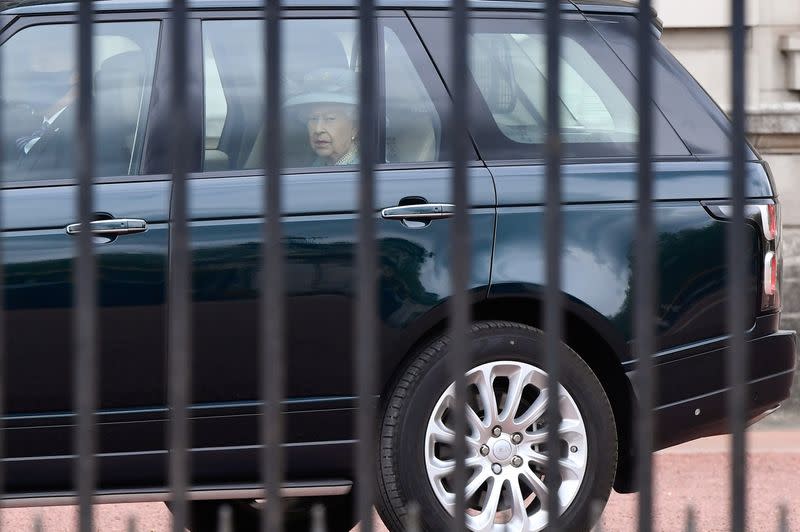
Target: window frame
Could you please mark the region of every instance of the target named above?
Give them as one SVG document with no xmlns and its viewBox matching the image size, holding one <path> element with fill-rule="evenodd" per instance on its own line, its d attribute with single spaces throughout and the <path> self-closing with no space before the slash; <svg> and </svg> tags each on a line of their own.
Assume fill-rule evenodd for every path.
<svg viewBox="0 0 800 532">
<path fill-rule="evenodd" d="M 140 170 L 146 167 L 150 144 L 153 140 L 151 133 L 157 114 L 156 92 L 164 93 L 163 81 L 166 77 L 166 62 L 162 59 L 168 55 L 167 44 L 169 40 L 169 26 L 166 22 L 168 15 L 162 11 L 145 11 L 141 12 L 97 12 L 94 17 L 95 23 L 132 22 L 159 22 L 156 46 L 156 53 L 150 98 L 140 154 L 138 160 Z M 0 47 L 22 30 L 36 26 L 72 24 L 78 26 L 74 15 L 66 14 L 26 14 L 18 17 L 0 32 Z M 78 186 L 77 178 L 45 178 L 12 180 L 3 175 L 0 190 L 5 189 L 33 188 L 57 186 Z M 160 173 L 156 174 L 101 176 L 93 176 L 92 180 L 93 184 L 118 183 L 129 183 L 171 180 L 171 175 Z"/>
</svg>

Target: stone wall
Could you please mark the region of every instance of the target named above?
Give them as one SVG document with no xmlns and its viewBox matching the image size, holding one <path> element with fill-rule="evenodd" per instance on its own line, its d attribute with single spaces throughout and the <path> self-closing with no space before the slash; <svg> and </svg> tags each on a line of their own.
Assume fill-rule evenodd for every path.
<svg viewBox="0 0 800 532">
<path fill-rule="evenodd" d="M 781 293 L 783 309 L 781 327 L 785 329 L 800 331 L 800 227 L 785 227 L 782 234 L 783 238 L 782 250 L 784 259 L 783 280 Z M 784 423 L 788 422 L 800 424 L 800 367 L 795 379 L 793 393 L 788 402 L 777 412 L 773 416 L 772 423 Z"/>
</svg>

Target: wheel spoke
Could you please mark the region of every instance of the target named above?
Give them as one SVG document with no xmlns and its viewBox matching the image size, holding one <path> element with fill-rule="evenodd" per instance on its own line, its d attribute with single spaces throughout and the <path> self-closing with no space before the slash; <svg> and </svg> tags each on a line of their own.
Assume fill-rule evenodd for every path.
<svg viewBox="0 0 800 532">
<path fill-rule="evenodd" d="M 432 438 L 437 442 L 448 444 L 452 444 L 455 440 L 455 432 L 444 425 L 441 419 L 437 419 L 431 425 L 429 433 Z"/>
<path fill-rule="evenodd" d="M 483 508 L 480 513 L 471 520 L 474 526 L 470 527 L 477 532 L 483 532 L 492 530 L 494 523 L 502 489 L 503 482 L 494 476 L 490 481 L 490 486 L 488 490 Z"/>
<path fill-rule="evenodd" d="M 487 468 L 480 468 L 471 478 L 468 482 L 465 489 L 465 499 L 468 500 L 473 496 L 474 496 L 478 489 L 485 484 L 487 480 L 491 477 L 491 471 Z"/>
<path fill-rule="evenodd" d="M 449 460 L 445 461 L 435 457 L 434 457 L 429 461 L 428 468 L 429 473 L 435 478 L 438 479 L 451 475 L 454 471 L 456 466 L 454 460 Z"/>
<path fill-rule="evenodd" d="M 471 406 L 465 405 L 466 420 L 468 425 L 477 433 L 477 439 L 485 439 L 488 435 L 490 422 L 485 424 Z"/>
<path fill-rule="evenodd" d="M 485 464 L 485 458 L 478 454 L 474 454 L 469 456 L 465 459 L 465 466 L 469 468 L 482 467 L 483 464 Z"/>
<path fill-rule="evenodd" d="M 549 394 L 547 389 L 542 389 L 539 395 L 525 412 L 518 418 L 514 419 L 514 423 L 523 430 L 539 420 L 545 413 Z"/>
<path fill-rule="evenodd" d="M 547 468 L 548 458 L 545 454 L 533 450 L 529 450 L 524 454 L 524 458 L 542 468 Z"/>
<path fill-rule="evenodd" d="M 547 508 L 548 492 L 545 482 L 526 465 L 521 470 L 520 475 L 525 479 L 537 498 L 539 498 L 543 508 Z"/>
<path fill-rule="evenodd" d="M 508 391 L 504 402 L 502 410 L 499 416 L 499 421 L 504 422 L 513 417 L 518 409 L 522 397 L 522 393 L 527 381 L 526 379 L 527 375 L 523 370 L 519 370 L 509 377 Z"/>
<path fill-rule="evenodd" d="M 524 529 L 524 525 L 528 519 L 528 512 L 524 497 L 518 480 L 517 482 L 510 482 L 511 492 L 511 504 L 513 512 L 513 522 L 517 523 L 520 527 L 514 529 Z"/>
<path fill-rule="evenodd" d="M 572 433 L 583 435 L 582 426 L 580 422 L 570 419 L 564 419 L 559 426 L 558 433 L 561 436 Z M 548 435 L 548 431 L 547 427 L 543 427 L 525 435 L 525 442 L 532 444 L 542 444 L 547 442 Z"/>
<path fill-rule="evenodd" d="M 475 381 L 484 410 L 484 423 L 488 425 L 494 422 L 498 417 L 497 403 L 492 384 L 491 369 L 482 368 L 475 373 Z"/>
<path fill-rule="evenodd" d="M 583 467 L 579 464 L 569 459 L 559 459 L 559 467 L 561 474 L 563 480 L 566 476 L 572 479 L 580 479 L 582 475 L 583 471 Z M 566 472 L 569 475 L 565 475 Z"/>
</svg>

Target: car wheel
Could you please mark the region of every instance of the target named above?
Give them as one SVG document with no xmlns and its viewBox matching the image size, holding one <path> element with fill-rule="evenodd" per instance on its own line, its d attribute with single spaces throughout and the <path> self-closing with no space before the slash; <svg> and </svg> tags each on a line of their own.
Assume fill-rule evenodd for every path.
<svg viewBox="0 0 800 532">
<path fill-rule="evenodd" d="M 316 503 L 324 506 L 326 528 L 327 532 L 348 532 L 356 523 L 352 494 L 340 496 L 307 498 L 288 498 L 283 500 L 283 531 L 288 532 L 309 532 L 312 524 L 312 509 Z M 217 500 L 212 501 L 190 501 L 190 532 L 218 532 L 219 514 L 221 506 L 229 505 L 232 515 L 232 530 L 239 532 L 260 532 L 260 511 L 248 500 Z"/>
<path fill-rule="evenodd" d="M 466 526 L 473 531 L 540 531 L 547 526 L 545 471 L 548 458 L 553 454 L 547 448 L 546 402 L 553 394 L 548 391 L 545 367 L 544 333 L 532 327 L 512 322 L 489 321 L 473 324 L 471 340 L 472 355 L 468 372 Z M 455 467 L 452 444 L 454 433 L 451 412 L 455 391 L 448 364 L 449 337 L 441 336 L 416 353 L 396 380 L 385 400 L 380 432 L 378 487 L 378 512 L 391 531 L 404 530 L 409 503 L 419 503 L 422 530 L 444 531 L 453 517 L 455 498 L 451 477 Z M 558 453 L 562 482 L 558 493 L 564 530 L 590 530 L 595 513 L 608 499 L 616 471 L 617 453 L 616 427 L 610 403 L 596 375 L 574 351 L 562 343 L 560 348 L 559 431 L 561 443 Z"/>
</svg>

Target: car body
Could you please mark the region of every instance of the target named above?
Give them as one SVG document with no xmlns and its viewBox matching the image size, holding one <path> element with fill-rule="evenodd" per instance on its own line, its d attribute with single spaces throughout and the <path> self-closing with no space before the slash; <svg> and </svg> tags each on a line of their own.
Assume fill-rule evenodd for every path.
<svg viewBox="0 0 800 532">
<path fill-rule="evenodd" d="M 254 498 L 259 484 L 258 426 L 260 407 L 258 374 L 259 296 L 263 171 L 257 158 L 260 123 L 260 2 L 200 0 L 191 4 L 187 63 L 190 122 L 182 126 L 190 145 L 189 213 L 192 280 L 191 478 L 194 492 L 221 498 Z M 128 147 L 121 165 L 98 163 L 94 189 L 96 218 L 145 220 L 148 230 L 109 238 L 97 243 L 99 345 L 98 492 L 109 497 L 163 498 L 167 483 L 167 290 L 172 189 L 168 153 L 171 128 L 168 1 L 113 1 L 95 3 L 100 54 L 121 64 L 97 68 L 96 115 L 98 153 L 113 145 L 116 123 L 137 123 L 119 143 Z M 633 491 L 633 418 L 636 408 L 632 281 L 636 215 L 635 8 L 623 1 L 563 3 L 569 86 L 563 169 L 565 341 L 597 375 L 614 413 L 618 450 L 615 488 Z M 654 202 L 658 259 L 655 445 L 658 449 L 727 430 L 725 366 L 728 355 L 726 235 L 730 174 L 726 116 L 660 43 L 654 61 Z M 3 167 L 5 316 L 8 333 L 5 438 L 6 497 L 18 504 L 52 502 L 73 495 L 73 309 L 74 239 L 63 229 L 77 221 L 76 188 L 69 157 L 55 154 L 24 174 L 17 165 Z M 286 477 L 296 496 L 327 485 L 332 495 L 348 490 L 353 481 L 355 390 L 353 364 L 358 168 L 296 163 L 305 132 L 287 131 L 283 204 L 287 286 Z M 476 46 L 470 85 L 469 218 L 471 245 L 469 292 L 474 320 L 499 320 L 543 327 L 545 164 L 541 139 L 526 120 L 536 114 L 538 92 L 523 107 L 515 83 L 531 82 L 543 31 L 543 6 L 535 2 L 477 0 L 471 4 Z M 424 203 L 452 204 L 448 129 L 450 64 L 448 2 L 387 0 L 378 4 L 377 27 L 385 49 L 379 58 L 379 125 L 376 208 Z M 379 383 L 384 400 L 413 353 L 445 332 L 450 296 L 451 220 L 379 219 L 376 226 L 379 258 Z M 778 196 L 766 162 L 747 148 L 747 280 L 750 360 L 747 417 L 753 421 L 788 399 L 796 362 L 794 332 L 779 330 L 780 296 L 764 294 L 765 256 L 773 252 L 779 277 L 780 234 L 768 235 L 769 216 L 778 217 Z M 357 19 L 353 4 L 331 0 L 309 1 L 284 2 L 287 80 L 302 80 L 307 60 L 330 52 L 319 28 L 337 38 L 350 68 Z M 16 7 L 0 14 L 5 49 L 43 25 L 72 25 L 77 5 L 56 3 Z M 133 66 L 142 69 L 134 92 L 139 106 L 120 119 L 111 113 L 126 96 L 112 80 Z M 21 68 L 2 90 L 7 99 L 40 85 Z M 14 150 L 8 120 L 3 125 L 6 154 Z M 51 43 L 63 41 L 47 26 Z M 60 70 L 45 70 L 50 84 Z M 596 86 L 592 73 L 606 73 Z"/>
</svg>

